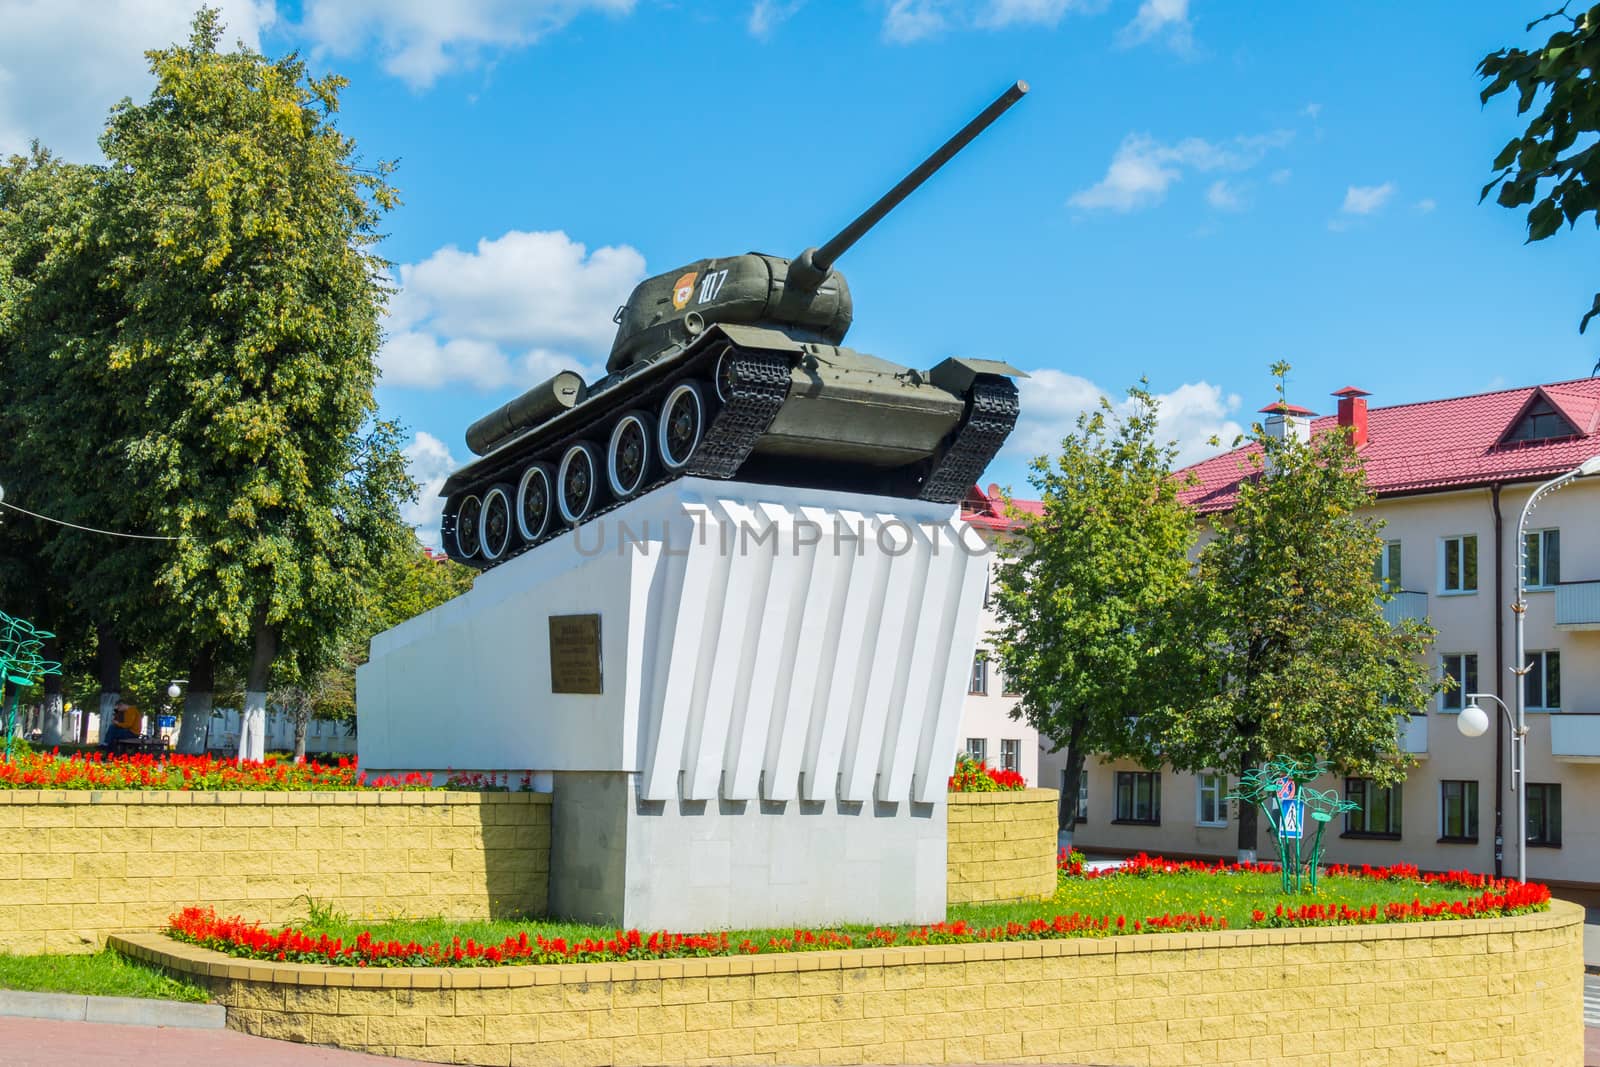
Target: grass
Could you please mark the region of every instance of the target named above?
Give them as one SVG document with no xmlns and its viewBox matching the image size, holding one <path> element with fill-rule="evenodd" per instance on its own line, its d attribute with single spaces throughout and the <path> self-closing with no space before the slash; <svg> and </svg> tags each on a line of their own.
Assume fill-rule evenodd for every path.
<svg viewBox="0 0 1600 1067">
<path fill-rule="evenodd" d="M 1055 894 L 1046 900 L 949 907 L 946 920 L 984 928 L 1077 912 L 1091 917 L 1126 915 L 1128 923 L 1166 914 L 1199 913 L 1225 917 L 1231 929 L 1248 928 L 1254 908 L 1269 912 L 1278 905 L 1321 904 L 1360 907 L 1419 899 L 1425 903 L 1471 899 L 1481 891 L 1411 881 L 1388 881 L 1350 876 L 1324 875 L 1316 894 L 1284 895 L 1277 874 L 1186 872 L 1147 876 L 1124 875 L 1089 879 L 1061 876 Z M 376 940 L 447 944 L 454 938 L 495 945 L 524 931 L 550 939 L 563 938 L 570 943 L 588 938 L 603 939 L 614 936 L 616 927 L 539 919 L 462 921 L 439 918 L 400 918 L 384 921 L 362 921 L 313 905 L 306 921 L 295 925 L 312 937 L 323 934 L 349 941 L 368 930 Z M 774 936 L 791 936 L 794 928 L 729 931 L 733 945 L 747 938 L 761 945 Z M 873 926 L 842 924 L 827 927 L 855 935 L 869 932 Z"/>
<path fill-rule="evenodd" d="M 18 955 L 0 954 L 0 988 L 14 990 L 144 998 L 194 1002 L 204 1002 L 209 999 L 206 990 L 190 981 L 121 956 L 108 948 L 92 954 L 50 955 Z"/>
</svg>

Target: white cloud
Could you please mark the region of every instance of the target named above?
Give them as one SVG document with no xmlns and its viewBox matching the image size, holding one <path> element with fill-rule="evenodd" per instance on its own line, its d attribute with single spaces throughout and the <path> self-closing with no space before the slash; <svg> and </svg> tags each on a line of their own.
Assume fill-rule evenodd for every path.
<svg viewBox="0 0 1600 1067">
<path fill-rule="evenodd" d="M 1231 184 L 1225 179 L 1218 179 L 1209 186 L 1206 193 L 1207 204 L 1218 210 L 1233 212 L 1243 211 L 1245 205 L 1243 190 Z"/>
<path fill-rule="evenodd" d="M 998 28 L 1016 25 L 1038 25 L 1055 26 L 1068 12 L 1097 10 L 1102 5 L 1088 0 L 988 0 L 975 14 L 974 23 L 980 27 Z"/>
<path fill-rule="evenodd" d="M 1349 186 L 1340 211 L 1348 215 L 1369 215 L 1381 209 L 1392 197 L 1397 187 L 1390 181 L 1377 186 Z"/>
<path fill-rule="evenodd" d="M 424 431 L 419 431 L 411 442 L 402 451 L 409 475 L 419 486 L 417 501 L 404 503 L 401 508 L 401 520 L 416 528 L 419 539 L 435 550 L 440 548 L 439 524 L 444 502 L 438 495 L 446 479 L 459 466 L 443 441 Z"/>
<path fill-rule="evenodd" d="M 1314 121 L 1318 119 L 1323 106 L 1319 103 L 1313 102 L 1305 105 L 1301 110 L 1301 114 Z"/>
<path fill-rule="evenodd" d="M 80 162 L 100 159 L 97 143 L 110 107 L 124 97 L 139 98 L 153 85 L 144 51 L 187 40 L 198 0 L 0 0 L 0 156 L 23 151 L 35 137 L 56 153 Z M 220 9 L 226 47 L 241 39 L 249 48 L 258 49 L 261 30 L 276 20 L 273 0 L 210 0 Z"/>
<path fill-rule="evenodd" d="M 432 388 L 460 380 L 485 390 L 515 384 L 530 385 L 573 363 L 590 379 L 615 334 L 611 315 L 645 273 L 643 255 L 629 246 L 609 246 L 590 251 L 561 232 L 510 231 L 498 238 L 480 240 L 473 252 L 446 245 L 419 263 L 401 265 L 397 271 L 398 289 L 386 317 L 387 338 L 379 357 L 386 384 Z"/>
<path fill-rule="evenodd" d="M 759 39 L 767 39 L 775 28 L 797 13 L 804 4 L 804 0 L 791 0 L 787 3 L 780 0 L 755 0 L 752 6 L 746 22 L 748 32 Z"/>
<path fill-rule="evenodd" d="M 1188 11 L 1188 0 L 1143 0 L 1133 20 L 1122 29 L 1119 39 L 1126 46 L 1142 44 L 1155 40 L 1160 40 L 1179 53 L 1192 53 L 1194 46 Z"/>
<path fill-rule="evenodd" d="M 1416 203 L 1416 209 L 1422 213 L 1430 213 L 1436 209 L 1436 201 L 1431 198 L 1425 198 Z"/>
<path fill-rule="evenodd" d="M 1283 184 L 1290 180 L 1292 176 L 1292 170 L 1288 168 L 1281 168 L 1273 171 L 1268 178 L 1274 184 Z"/>
<path fill-rule="evenodd" d="M 307 0 L 302 29 L 319 48 L 338 55 L 350 55 L 375 44 L 381 55 L 383 68 L 416 89 L 425 88 L 453 69 L 476 66 L 484 52 L 524 46 L 562 28 L 581 15 L 593 12 L 620 17 L 631 13 L 635 0 L 449 0 Z"/>
<path fill-rule="evenodd" d="M 883 21 L 883 35 L 889 41 L 899 43 L 909 43 L 936 35 L 944 30 L 948 24 L 945 10 L 948 5 L 940 0 L 891 0 Z"/>
<path fill-rule="evenodd" d="M 1109 210 L 1124 213 L 1159 203 L 1165 196 L 1169 186 L 1181 179 L 1185 170 L 1204 172 L 1246 170 L 1258 164 L 1267 152 L 1288 143 L 1292 136 L 1291 131 L 1276 131 L 1269 134 L 1234 138 L 1228 141 L 1214 143 L 1200 138 L 1188 138 L 1174 144 L 1164 144 L 1145 134 L 1129 134 L 1117 149 L 1105 175 L 1098 183 L 1073 195 L 1069 200 L 1069 205 L 1087 210 Z"/>
<path fill-rule="evenodd" d="M 1002 29 L 1017 26 L 1055 26 L 1067 13 L 1099 11 L 1107 0 L 889 0 L 883 23 L 883 36 L 893 43 L 909 43 L 935 36 L 949 29 Z"/>
<path fill-rule="evenodd" d="M 1101 397 L 1110 394 L 1092 381 L 1054 369 L 1030 371 L 1031 378 L 1020 380 L 1022 415 L 1002 454 L 1023 463 L 1038 455 L 1056 455 L 1061 438 L 1073 429 L 1080 414 L 1097 406 Z M 1241 398 L 1205 381 L 1183 384 L 1168 393 L 1155 394 L 1159 405 L 1159 429 L 1162 440 L 1174 439 L 1178 446 L 1177 464 L 1185 466 L 1220 450 L 1209 442 L 1215 436 L 1225 448 L 1245 429 L 1232 417 L 1241 406 Z M 1127 413 L 1131 404 L 1124 396 L 1113 404 L 1115 413 Z"/>
</svg>

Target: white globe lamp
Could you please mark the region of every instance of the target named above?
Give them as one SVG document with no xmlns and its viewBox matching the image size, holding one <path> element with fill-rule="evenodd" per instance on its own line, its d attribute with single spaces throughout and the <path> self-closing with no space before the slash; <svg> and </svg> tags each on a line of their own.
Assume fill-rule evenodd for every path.
<svg viewBox="0 0 1600 1067">
<path fill-rule="evenodd" d="M 168 697 L 172 700 L 178 699 L 181 694 L 181 688 L 177 682 L 172 682 L 168 687 L 166 691 Z"/>
<path fill-rule="evenodd" d="M 1460 733 L 1469 738 L 1475 738 L 1481 736 L 1487 731 L 1489 724 L 1489 718 L 1485 711 L 1478 703 L 1474 702 L 1464 707 L 1458 715 L 1457 724 Z"/>
</svg>

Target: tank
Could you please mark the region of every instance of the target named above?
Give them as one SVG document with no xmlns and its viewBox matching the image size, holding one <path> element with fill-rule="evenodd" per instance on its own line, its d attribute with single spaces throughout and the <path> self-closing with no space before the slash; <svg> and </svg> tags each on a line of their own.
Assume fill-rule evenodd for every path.
<svg viewBox="0 0 1600 1067">
<path fill-rule="evenodd" d="M 846 250 L 1029 90 L 1019 80 L 834 238 L 791 259 L 760 253 L 699 260 L 642 281 L 613 318 L 618 326 L 604 376 L 591 383 L 566 370 L 473 423 L 466 440 L 477 458 L 450 476 L 443 486 L 442 544 L 452 559 L 480 568 L 492 567 L 678 477 L 687 475 L 839 490 L 952 503 L 961 501 L 1009 435 L 1019 411 L 1014 367 L 997 360 L 950 358 L 922 371 L 841 346 L 853 318 L 848 282 L 833 266 Z"/>
</svg>

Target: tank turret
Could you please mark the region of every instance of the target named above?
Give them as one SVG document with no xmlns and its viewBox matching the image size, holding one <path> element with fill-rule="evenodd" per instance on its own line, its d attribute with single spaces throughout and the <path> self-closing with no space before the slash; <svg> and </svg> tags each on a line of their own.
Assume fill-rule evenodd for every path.
<svg viewBox="0 0 1600 1067">
<path fill-rule="evenodd" d="M 675 477 L 698 475 L 958 502 L 1003 444 L 1017 417 L 1015 368 L 996 361 L 952 358 L 922 372 L 840 346 L 854 317 L 849 285 L 833 265 L 850 247 L 1029 90 L 1019 80 L 832 239 L 791 259 L 756 252 L 692 263 L 641 281 L 613 318 L 618 327 L 603 377 L 588 385 L 574 372 L 563 372 L 472 424 L 468 445 L 481 457 L 446 480 L 442 536 L 451 557 L 479 567 L 492 566 Z"/>
</svg>

